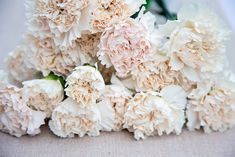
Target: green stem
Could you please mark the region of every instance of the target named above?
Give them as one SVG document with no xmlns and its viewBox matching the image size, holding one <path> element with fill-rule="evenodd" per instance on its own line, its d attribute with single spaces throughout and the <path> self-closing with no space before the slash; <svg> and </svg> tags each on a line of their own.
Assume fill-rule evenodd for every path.
<svg viewBox="0 0 235 157">
<path fill-rule="evenodd" d="M 170 12 L 167 7 L 166 2 L 165 0 L 156 0 L 156 2 L 159 6 L 160 8 L 161 6 L 162 12 L 161 14 L 165 16 L 167 19 L 172 20 L 176 20 L 177 18 L 175 14 Z"/>
</svg>

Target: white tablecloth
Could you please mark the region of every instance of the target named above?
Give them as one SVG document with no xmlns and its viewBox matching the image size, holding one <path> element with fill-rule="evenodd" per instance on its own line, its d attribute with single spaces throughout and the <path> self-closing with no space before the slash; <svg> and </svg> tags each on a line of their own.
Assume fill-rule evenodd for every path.
<svg viewBox="0 0 235 157">
<path fill-rule="evenodd" d="M 90 156 L 99 157 L 235 157 L 235 128 L 223 133 L 219 133 L 205 134 L 200 131 L 194 132 L 190 132 L 186 130 L 179 136 L 173 135 L 158 137 L 152 137 L 142 141 L 135 141 L 131 133 L 125 131 L 113 133 L 103 133 L 98 137 L 90 137 L 67 139 L 60 139 L 56 137 L 45 127 L 44 127 L 41 134 L 35 137 L 26 136 L 19 138 L 12 137 L 6 134 L 0 133 L 0 157 L 92 157 Z"/>
</svg>

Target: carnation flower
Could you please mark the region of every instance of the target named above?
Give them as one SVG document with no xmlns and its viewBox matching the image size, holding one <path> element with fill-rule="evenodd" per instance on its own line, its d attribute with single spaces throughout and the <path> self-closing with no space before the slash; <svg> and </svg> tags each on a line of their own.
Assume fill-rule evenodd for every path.
<svg viewBox="0 0 235 157">
<path fill-rule="evenodd" d="M 170 63 L 171 69 L 179 71 L 191 81 L 198 81 L 202 78 L 208 77 L 205 75 L 216 73 L 222 70 L 224 66 L 225 62 L 225 54 L 224 56 L 225 49 L 224 42 L 227 38 L 227 32 L 224 28 L 223 24 L 211 10 L 203 6 L 197 5 L 190 5 L 181 9 L 178 14 L 178 20 L 172 21 L 168 21 L 165 25 L 159 26 L 159 31 L 158 33 L 162 35 L 162 41 L 164 41 L 162 49 L 170 58 Z"/>
<path fill-rule="evenodd" d="M 97 105 L 100 111 L 101 115 L 101 124 L 102 130 L 106 131 L 110 131 L 114 130 L 115 131 L 120 131 L 123 127 L 124 119 L 124 115 L 128 106 L 127 107 L 128 100 L 132 97 L 132 93 L 123 86 L 121 85 L 113 84 L 111 85 L 106 85 L 104 90 L 103 90 L 102 94 L 98 100 L 98 104 Z"/>
<path fill-rule="evenodd" d="M 100 48 L 97 55 L 102 64 L 107 66 L 105 67 L 114 67 L 119 77 L 126 77 L 135 66 L 142 62 L 142 61 L 151 51 L 151 41 L 149 36 L 151 31 L 152 31 L 151 26 L 148 31 L 148 26 L 154 25 L 154 21 L 155 19 L 151 13 L 147 13 L 141 17 L 136 19 L 128 18 L 122 20 L 112 26 L 106 28 L 104 32 L 101 37 L 99 47 Z"/>
<path fill-rule="evenodd" d="M 26 56 L 26 49 L 24 45 L 22 45 L 18 47 L 12 52 L 10 53 L 9 54 L 6 60 L 7 70 L 9 76 L 9 80 L 13 82 L 20 82 L 33 79 L 38 77 L 39 76 L 39 72 L 30 64 L 29 63 Z"/>
<path fill-rule="evenodd" d="M 122 19 L 127 18 L 139 11 L 139 9 L 141 6 L 141 5 L 146 3 L 146 1 L 144 0 L 97 0 L 94 10 L 92 10 L 91 15 L 90 26 L 91 24 L 91 32 L 102 32 L 106 29 L 105 28 L 110 26 L 114 23 L 116 22 L 120 22 Z"/>
<path fill-rule="evenodd" d="M 98 51 L 98 44 L 100 39 L 100 35 L 102 34 L 99 33 L 95 33 L 97 34 L 88 34 L 82 35 L 82 37 L 81 38 L 77 38 L 76 41 L 79 47 L 81 52 L 83 53 L 87 53 L 93 57 L 96 57 L 96 55 Z"/>
<path fill-rule="evenodd" d="M 29 30 L 35 34 L 36 36 L 45 37 L 49 35 L 52 35 L 56 45 L 63 49 L 68 47 L 72 45 L 73 41 L 85 34 L 101 32 L 114 21 L 120 21 L 122 18 L 129 17 L 139 10 L 139 8 L 146 0 L 140 0 L 136 1 L 130 0 L 110 0 L 106 1 L 102 0 L 82 0 L 78 1 L 74 0 L 64 0 L 60 1 L 54 0 L 28 0 L 26 3 L 27 16 Z"/>
<path fill-rule="evenodd" d="M 48 35 L 53 35 L 54 43 L 55 41 L 56 46 L 60 46 L 62 48 L 66 48 L 72 45 L 72 43 L 76 38 L 81 36 L 81 31 L 82 23 L 81 19 L 82 11 L 88 4 L 90 0 L 79 0 L 81 1 L 73 0 L 60 0 L 62 1 L 54 0 L 28 0 L 26 3 L 27 17 L 29 30 L 33 31 L 37 36 Z"/>
<path fill-rule="evenodd" d="M 156 135 L 160 136 L 173 133 L 177 135 L 181 133 L 185 122 L 190 131 L 202 128 L 207 133 L 214 131 L 224 131 L 235 126 L 235 74 L 230 71 L 224 71 L 227 60 L 225 53 L 225 45 L 229 32 L 213 11 L 203 5 L 196 3 L 181 8 L 177 15 L 177 20 L 169 20 L 165 23 L 156 27 L 156 16 L 145 10 L 146 0 L 26 0 L 26 13 L 28 32 L 24 37 L 23 43 L 10 53 L 6 60 L 7 69 L 6 73 L 0 69 L 0 131 L 19 137 L 25 135 L 35 135 L 40 133 L 40 128 L 46 118 L 50 118 L 48 125 L 51 131 L 56 135 L 63 138 L 78 136 L 98 136 L 101 131 L 118 131 L 125 129 L 134 133 L 134 138 L 138 140 Z M 22 89 L 10 84 L 21 85 Z M 138 12 L 136 19 L 131 16 Z M 42 79 L 42 75 L 47 77 Z"/>
<path fill-rule="evenodd" d="M 89 66 L 79 66 L 74 69 L 74 70 L 67 78 L 66 83 L 67 81 L 66 86 L 67 86 L 65 90 L 66 91 L 66 95 L 72 98 L 82 105 L 84 107 L 89 106 L 94 103 L 95 103 L 97 99 L 100 95 L 100 93 L 104 88 L 105 86 L 104 81 L 100 73 L 96 68 Z"/>
<path fill-rule="evenodd" d="M 28 49 L 29 47 L 29 52 L 27 57 L 29 58 L 32 63 L 36 68 L 38 70 L 42 71 L 45 76 L 49 74 L 51 71 L 55 73 L 56 74 L 65 76 L 69 74 L 75 67 L 79 65 L 83 65 L 85 63 L 92 62 L 92 61 L 91 57 L 87 54 L 80 51 L 78 45 L 74 44 L 65 51 L 62 51 L 56 47 L 53 41 L 50 37 L 42 39 L 38 38 L 35 37 L 29 34 L 26 38 L 29 44 Z"/>
<path fill-rule="evenodd" d="M 32 80 L 24 82 L 23 83 L 23 90 L 22 88 L 23 95 L 23 99 L 26 104 L 30 107 L 36 110 L 45 112 L 47 115 L 47 117 L 50 117 L 52 112 L 57 105 L 63 100 L 64 96 L 64 91 L 62 86 L 60 82 L 55 80 L 38 79 L 36 80 Z"/>
<path fill-rule="evenodd" d="M 2 89 L 0 89 L 0 130 L 4 132 L 8 133 L 17 137 L 27 134 L 31 135 L 35 135 L 40 133 L 40 126 L 45 123 L 44 122 L 46 115 L 45 113 L 39 111 L 35 111 L 31 109 L 25 104 L 23 102 L 22 96 L 19 88 L 10 85 Z"/>
<path fill-rule="evenodd" d="M 52 114 L 52 118 L 49 122 L 49 126 L 52 132 L 56 135 L 63 138 L 68 137 L 73 137 L 77 134 L 79 137 L 83 137 L 86 134 L 90 136 L 98 136 L 99 134 L 100 129 L 99 125 L 100 121 L 100 116 L 99 112 L 94 104 L 93 105 L 93 106 L 89 108 L 84 108 L 80 106 L 83 106 L 79 104 L 71 98 L 67 98 L 67 99 L 60 103 L 55 109 Z"/>
<path fill-rule="evenodd" d="M 222 132 L 234 126 L 235 122 L 235 80 L 230 80 L 227 78 L 223 78 L 215 81 L 205 81 L 198 84 L 197 88 L 192 91 L 188 97 L 189 99 L 186 112 L 188 121 L 187 126 L 189 130 L 199 129 L 201 126 L 205 132 L 209 133 L 213 131 L 218 131 Z"/>
<path fill-rule="evenodd" d="M 146 136 L 152 136 L 156 134 L 160 135 L 160 136 L 164 133 L 169 134 L 173 132 L 177 134 L 177 135 L 181 133 L 182 128 L 185 121 L 184 111 L 186 103 L 186 94 L 182 88 L 178 86 L 172 85 L 166 87 L 162 89 L 161 93 L 153 92 L 142 93 L 137 93 L 127 104 L 128 108 L 126 113 L 124 117 L 125 119 L 124 128 L 127 128 L 130 132 L 134 132 L 134 135 L 137 140 L 146 138 Z"/>
<path fill-rule="evenodd" d="M 185 89 L 183 90 L 189 91 L 192 89 L 195 83 L 191 81 L 190 81 L 177 71 L 171 69 L 169 65 L 169 61 L 168 57 L 164 56 L 160 56 L 158 55 L 141 63 L 137 66 L 131 71 L 131 75 L 133 80 L 135 89 L 137 92 L 144 91 L 159 91 L 165 87 L 171 85 L 176 84 L 174 85 L 179 85 Z"/>
</svg>

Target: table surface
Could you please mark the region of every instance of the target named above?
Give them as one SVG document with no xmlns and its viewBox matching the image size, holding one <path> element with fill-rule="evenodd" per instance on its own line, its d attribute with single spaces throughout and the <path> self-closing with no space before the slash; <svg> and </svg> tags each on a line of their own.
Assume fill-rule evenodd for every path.
<svg viewBox="0 0 235 157">
<path fill-rule="evenodd" d="M 25 136 L 21 138 L 16 138 L 0 132 L 0 157 L 67 157 L 90 156 L 103 157 L 107 156 L 130 157 L 135 157 L 139 156 L 146 157 L 220 157 L 235 157 L 235 128 L 234 128 L 223 133 L 204 134 L 202 131 L 190 132 L 185 129 L 180 136 L 173 135 L 158 137 L 152 137 L 142 141 L 135 141 L 132 134 L 126 131 L 107 133 L 101 133 L 101 136 L 97 137 L 89 137 L 69 139 L 60 139 L 55 136 L 44 126 L 40 135 L 33 137 Z M 20 43 L 22 35 L 25 30 L 24 22 L 25 20 L 23 2 L 18 0 L 0 0 L 0 18 L 1 22 L 0 29 L 0 67 L 4 68 L 3 58 L 7 55 L 8 52 L 14 49 L 16 45 Z M 235 72 L 235 63 L 234 61 L 235 55 L 233 51 L 234 49 L 235 34 L 232 30 L 231 41 L 227 43 L 228 50 L 227 54 L 230 61 L 230 66 Z M 220 7 L 215 3 L 211 3 L 213 1 L 210 1 L 211 4 L 219 13 L 223 17 L 225 17 L 221 11 Z"/>
<path fill-rule="evenodd" d="M 47 127 L 42 127 L 42 134 L 34 137 L 24 136 L 21 138 L 16 138 L 0 132 L 0 157 L 73 157 L 88 157 L 92 156 L 99 157 L 104 157 L 108 156 L 117 157 L 189 157 L 235 157 L 235 128 L 231 130 L 221 133 L 204 134 L 202 131 L 190 132 L 185 129 L 180 136 L 173 135 L 157 137 L 157 136 L 149 138 L 143 141 L 135 141 L 131 133 L 124 131 L 121 132 L 101 133 L 101 136 L 95 137 L 88 137 L 68 139 L 59 139 L 49 131 Z"/>
</svg>

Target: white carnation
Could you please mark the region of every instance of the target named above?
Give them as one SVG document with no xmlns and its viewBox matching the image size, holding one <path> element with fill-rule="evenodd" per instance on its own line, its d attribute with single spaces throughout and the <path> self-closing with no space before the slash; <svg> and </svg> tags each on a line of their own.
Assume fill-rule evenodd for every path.
<svg viewBox="0 0 235 157">
<path fill-rule="evenodd" d="M 25 45 L 20 45 L 22 46 L 18 46 L 13 52 L 9 53 L 8 57 L 6 59 L 7 71 L 9 76 L 9 80 L 15 82 L 20 82 L 32 79 L 37 78 L 39 75 L 38 71 L 30 64 L 29 63 L 27 56 L 26 58 L 26 53 L 28 53 L 25 47 Z"/>
<path fill-rule="evenodd" d="M 27 13 L 26 15 L 28 22 L 27 24 L 30 31 L 34 33 L 34 35 L 42 37 L 50 36 L 52 35 L 56 45 L 63 49 L 68 47 L 72 45 L 73 41 L 82 36 L 82 34 L 88 34 L 92 33 L 101 32 L 108 26 L 112 23 L 121 20 L 122 18 L 129 17 L 139 10 L 139 8 L 146 0 L 140 0 L 136 1 L 130 0 L 83 0 L 78 1 L 74 0 L 64 0 L 60 1 L 52 0 L 26 0 L 26 9 Z"/>
<path fill-rule="evenodd" d="M 224 41 L 227 39 L 227 35 L 228 33 L 225 29 L 223 23 L 218 19 L 216 14 L 209 9 L 201 5 L 192 4 L 181 9 L 178 14 L 178 20 L 172 21 L 168 21 L 166 24 L 159 26 L 159 30 L 158 34 L 162 35 L 162 51 L 166 53 L 170 58 L 170 65 L 172 70 L 180 71 L 187 78 L 192 81 L 199 81 L 203 78 L 208 77 L 207 75 L 213 74 L 223 70 L 226 62 Z"/>
<path fill-rule="evenodd" d="M 35 111 L 31 109 L 25 104 L 24 104 L 20 90 L 16 87 L 12 86 L 9 85 L 3 89 L 0 89 L 0 130 L 4 132 L 8 133 L 17 137 L 27 134 L 31 135 L 35 135 L 40 133 L 40 126 L 45 123 L 44 122 L 46 115 L 45 113 L 39 111 Z"/>
<path fill-rule="evenodd" d="M 105 85 L 104 81 L 100 73 L 96 68 L 89 66 L 79 66 L 74 69 L 74 71 L 67 77 L 66 82 L 67 82 L 66 85 L 67 86 L 65 90 L 66 91 L 66 95 L 72 98 L 77 101 L 77 102 L 82 104 L 83 107 L 88 106 L 96 102 L 97 98 L 99 97 L 102 90 L 104 89 Z"/>
<path fill-rule="evenodd" d="M 68 47 L 72 45 L 73 41 L 75 41 L 77 37 L 81 37 L 81 32 L 82 20 L 81 22 L 82 11 L 88 4 L 90 0 L 82 0 L 78 1 L 74 0 L 64 0 L 60 1 L 54 0 L 27 0 L 26 3 L 27 18 L 29 30 L 37 36 L 45 37 L 49 35 L 52 35 L 56 45 L 63 49 Z"/>
<path fill-rule="evenodd" d="M 131 76 L 133 80 L 134 87 L 137 92 L 150 91 L 159 91 L 165 87 L 171 85 L 176 84 L 174 85 L 179 85 L 187 91 L 190 91 L 193 87 L 195 83 L 191 81 L 190 81 L 179 72 L 171 69 L 169 65 L 169 61 L 168 57 L 164 56 L 156 56 L 151 59 L 149 59 L 141 63 L 137 66 L 131 71 Z"/>
<path fill-rule="evenodd" d="M 122 20 L 118 23 L 116 23 L 106 28 L 101 37 L 99 45 L 99 50 L 97 53 L 98 58 L 101 62 L 101 64 L 106 65 L 107 68 L 113 66 L 116 71 L 116 73 L 119 77 L 124 78 L 128 76 L 133 68 L 139 64 L 153 51 L 154 47 L 152 43 L 151 35 L 154 31 L 154 25 L 155 19 L 152 14 L 148 12 L 138 18 L 134 19 L 130 18 L 126 18 Z"/>
<path fill-rule="evenodd" d="M 62 86 L 60 82 L 55 80 L 37 79 L 39 80 L 32 80 L 24 82 L 23 83 L 23 90 L 22 88 L 23 98 L 24 102 L 30 107 L 36 110 L 45 112 L 47 115 L 47 117 L 50 117 L 52 112 L 57 105 L 63 100 L 64 96 L 64 91 Z"/>
<path fill-rule="evenodd" d="M 68 137 L 73 137 L 77 134 L 79 137 L 83 137 L 86 134 L 90 136 L 97 136 L 101 133 L 99 133 L 100 129 L 99 122 L 100 124 L 100 116 L 99 112 L 96 107 L 94 103 L 92 107 L 88 108 L 90 109 L 81 107 L 83 105 L 81 105 L 72 99 L 71 98 L 67 98 L 67 99 L 60 103 L 53 112 L 51 120 L 49 122 L 49 126 L 52 132 L 56 135 L 63 138 Z"/>
<path fill-rule="evenodd" d="M 80 50 L 79 46 L 75 43 L 74 44 L 63 51 L 58 48 L 54 43 L 53 39 L 51 37 L 43 38 L 34 37 L 33 35 L 29 34 L 26 37 L 26 41 L 28 44 L 28 48 L 29 54 L 28 52 L 27 57 L 35 67 L 37 70 L 42 71 L 44 75 L 48 75 L 51 71 L 55 73 L 56 74 L 65 76 L 69 74 L 75 67 L 79 65 L 83 65 L 85 63 L 91 63 L 92 61 L 91 57 L 86 53 L 82 53 Z"/>
<path fill-rule="evenodd" d="M 98 100 L 99 101 L 97 105 L 100 111 L 101 115 L 101 124 L 102 130 L 107 131 L 112 131 L 112 130 L 116 131 L 120 131 L 123 127 L 124 119 L 124 115 L 126 111 L 127 107 L 128 100 L 132 97 L 132 93 L 124 87 L 119 85 L 113 84 L 111 85 L 106 85 L 104 90 L 103 90 L 102 94 Z"/>
<path fill-rule="evenodd" d="M 222 132 L 234 126 L 235 124 L 235 80 L 231 80 L 227 78 L 223 78 L 215 81 L 205 81 L 198 84 L 197 88 L 193 90 L 190 94 L 186 112 L 188 121 L 187 126 L 189 130 L 199 129 L 201 126 L 207 134 L 213 131 L 218 131 Z"/>
<path fill-rule="evenodd" d="M 130 132 L 134 132 L 134 135 L 137 140 L 146 138 L 146 136 L 152 136 L 156 134 L 161 136 L 164 133 L 169 134 L 173 132 L 177 134 L 177 135 L 181 133 L 182 128 L 185 121 L 184 111 L 186 103 L 186 94 L 182 88 L 178 86 L 172 85 L 166 87 L 162 89 L 161 93 L 153 92 L 141 93 L 137 93 L 129 102 L 127 111 L 125 115 L 125 121 L 124 128 L 127 128 Z"/>
<path fill-rule="evenodd" d="M 144 0 L 96 0 L 94 6 L 94 10 L 93 8 L 90 14 L 91 14 L 91 18 L 89 22 L 91 27 L 91 32 L 103 32 L 105 29 L 106 28 L 110 26 L 114 23 L 120 22 L 122 20 L 131 16 L 137 12 L 138 12 L 141 5 L 146 3 L 146 1 Z"/>
</svg>

